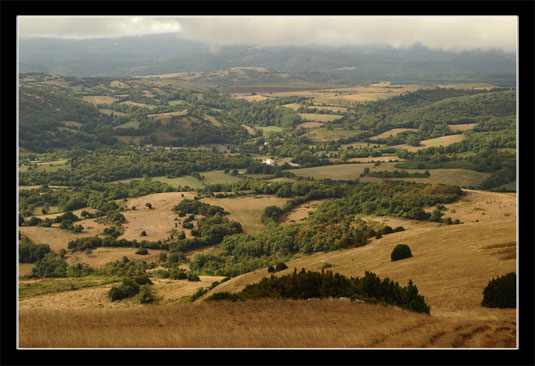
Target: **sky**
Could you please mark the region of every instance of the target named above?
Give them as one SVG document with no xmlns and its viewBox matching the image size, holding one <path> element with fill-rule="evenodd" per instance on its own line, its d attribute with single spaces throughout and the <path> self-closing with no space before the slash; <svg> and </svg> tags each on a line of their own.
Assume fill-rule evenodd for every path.
<svg viewBox="0 0 535 366">
<path fill-rule="evenodd" d="M 220 46 L 243 43 L 267 46 L 290 45 L 353 45 L 384 44 L 396 47 L 409 47 L 417 42 L 431 48 L 457 51 L 473 49 L 489 50 L 498 49 L 507 52 L 515 52 L 517 43 L 517 16 L 484 16 L 392 17 L 319 16 L 315 17 L 275 16 L 271 17 L 259 16 L 167 17 L 140 16 L 134 17 L 103 17 L 99 16 L 79 17 L 19 16 L 19 36 L 40 36 L 70 38 L 92 38 L 164 33 L 176 33 L 187 39 L 201 41 L 214 46 Z"/>
</svg>

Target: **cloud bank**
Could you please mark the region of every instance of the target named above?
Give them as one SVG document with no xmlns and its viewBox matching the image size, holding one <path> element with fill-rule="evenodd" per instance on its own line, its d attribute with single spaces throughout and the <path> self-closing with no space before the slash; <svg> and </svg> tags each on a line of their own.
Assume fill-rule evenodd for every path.
<svg viewBox="0 0 535 366">
<path fill-rule="evenodd" d="M 483 50 L 498 49 L 508 52 L 515 52 L 517 41 L 517 18 L 513 16 L 477 17 L 472 16 L 408 17 L 368 17 L 334 16 L 303 17 L 287 16 L 191 17 L 98 17 L 19 17 L 19 34 L 23 36 L 48 36 L 74 38 L 88 38 L 176 32 L 186 39 L 201 41 L 214 46 L 221 46 L 235 44 L 251 44 L 267 46 L 294 45 L 356 45 L 385 44 L 397 47 L 408 47 L 415 43 L 420 43 L 431 48 L 447 50 L 456 50 L 479 49 Z"/>
</svg>

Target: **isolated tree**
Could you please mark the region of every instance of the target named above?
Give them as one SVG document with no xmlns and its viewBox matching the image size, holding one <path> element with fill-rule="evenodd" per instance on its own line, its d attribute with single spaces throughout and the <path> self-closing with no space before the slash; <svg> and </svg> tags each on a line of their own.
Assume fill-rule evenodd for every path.
<svg viewBox="0 0 535 366">
<path fill-rule="evenodd" d="M 152 209 L 152 204 L 148 202 L 144 205 L 150 209 Z"/>
<path fill-rule="evenodd" d="M 516 308 L 516 273 L 512 272 L 505 275 L 492 279 L 487 285 L 483 291 L 483 299 L 481 303 L 482 306 L 494 308 Z"/>
<path fill-rule="evenodd" d="M 391 254 L 391 260 L 394 261 L 400 260 L 412 257 L 412 254 L 409 246 L 405 244 L 398 244 L 394 249 Z"/>
</svg>

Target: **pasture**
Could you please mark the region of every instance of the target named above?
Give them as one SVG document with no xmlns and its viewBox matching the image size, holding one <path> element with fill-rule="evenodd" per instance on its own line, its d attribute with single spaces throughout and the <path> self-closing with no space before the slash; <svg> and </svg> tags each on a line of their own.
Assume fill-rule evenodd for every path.
<svg viewBox="0 0 535 366">
<path fill-rule="evenodd" d="M 281 207 L 290 199 L 286 198 L 281 198 L 273 196 L 269 196 L 255 195 L 257 196 L 252 196 L 225 198 L 204 198 L 200 201 L 213 205 L 219 206 L 225 209 L 229 214 L 228 219 L 240 222 L 245 232 L 251 233 L 263 230 L 265 227 L 261 220 L 261 217 L 266 207 L 271 205 L 275 205 Z"/>
<path fill-rule="evenodd" d="M 449 125 L 449 129 L 454 132 L 458 131 L 462 131 L 463 132 L 467 130 L 473 129 L 477 124 L 478 123 L 473 123 L 469 124 L 463 124 Z"/>
<path fill-rule="evenodd" d="M 335 129 L 337 128 L 331 129 L 321 128 L 319 129 L 315 129 L 306 133 L 307 134 L 303 135 L 308 137 L 312 140 L 316 142 L 325 142 L 353 136 L 361 134 L 362 132 L 357 130 L 353 130 Z"/>
<path fill-rule="evenodd" d="M 60 159 L 55 161 L 45 162 L 39 162 L 33 163 L 32 170 L 36 171 L 40 171 L 51 172 L 56 171 L 60 169 L 68 169 L 70 166 L 69 159 Z M 29 167 L 28 165 L 19 165 L 19 171 L 22 172 L 28 171 Z"/>
<path fill-rule="evenodd" d="M 91 95 L 93 96 L 82 96 L 82 99 L 86 102 L 90 103 L 96 106 L 97 105 L 104 105 L 111 104 L 117 101 L 117 99 L 113 97 L 107 96 Z"/>
<path fill-rule="evenodd" d="M 371 172 L 376 171 L 384 171 L 405 170 L 410 173 L 417 172 L 422 173 L 424 170 L 412 169 L 406 169 L 396 168 L 396 162 L 389 162 L 383 163 L 377 166 L 370 162 L 355 164 L 339 164 L 298 169 L 293 169 L 292 172 L 298 176 L 309 177 L 316 179 L 351 180 L 359 179 L 363 182 L 370 182 L 379 183 L 383 181 L 383 178 L 369 177 L 370 176 L 360 177 L 365 168 L 369 168 Z M 481 183 L 485 179 L 490 176 L 490 173 L 486 173 L 463 169 L 429 169 L 430 176 L 426 178 L 396 178 L 396 180 L 403 180 L 435 184 L 440 183 L 451 184 L 461 186 L 476 186 Z M 381 161 L 386 159 L 387 157 L 382 158 L 366 158 L 375 161 Z M 388 160 L 395 160 L 395 158 L 388 157 Z"/>
<path fill-rule="evenodd" d="M 169 112 L 165 113 L 151 114 L 148 115 L 148 118 L 152 120 L 159 120 L 166 123 L 170 121 L 172 117 L 177 116 L 182 116 L 187 114 L 189 110 L 182 110 L 184 111 Z"/>
<path fill-rule="evenodd" d="M 412 131 L 417 132 L 418 130 L 419 129 L 405 128 L 398 128 L 396 129 L 392 129 L 384 132 L 375 136 L 371 137 L 370 136 L 370 140 L 375 140 L 384 138 L 388 138 L 390 136 L 395 136 L 402 132 L 408 131 Z"/>
<path fill-rule="evenodd" d="M 330 122 L 334 120 L 338 119 L 342 117 L 341 115 L 331 114 L 310 113 L 298 113 L 301 118 L 305 121 L 326 122 Z"/>
<path fill-rule="evenodd" d="M 130 101 L 126 101 L 119 103 L 122 104 L 131 105 L 143 108 L 146 108 L 151 109 L 156 108 L 156 106 L 147 104 Z"/>
<path fill-rule="evenodd" d="M 392 148 L 401 149 L 405 149 L 411 152 L 417 151 L 423 149 L 430 147 L 447 146 L 457 142 L 461 142 L 464 138 L 464 134 L 455 134 L 453 135 L 449 135 L 431 139 L 423 140 L 420 142 L 420 146 L 413 146 L 405 144 L 389 146 Z"/>
</svg>

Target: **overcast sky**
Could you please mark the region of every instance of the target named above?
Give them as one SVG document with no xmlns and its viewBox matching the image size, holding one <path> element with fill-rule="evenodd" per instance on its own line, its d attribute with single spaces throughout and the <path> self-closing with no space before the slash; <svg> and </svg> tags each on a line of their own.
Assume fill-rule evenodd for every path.
<svg viewBox="0 0 535 366">
<path fill-rule="evenodd" d="M 517 39 L 517 18 L 512 16 L 482 17 L 467 16 L 439 17 L 352 17 L 348 16 L 294 17 L 168 17 L 70 17 L 20 16 L 19 21 L 19 36 L 43 36 L 69 38 L 91 38 L 175 32 L 185 38 L 205 42 L 216 46 L 229 44 L 244 43 L 263 45 L 302 45 L 319 44 L 340 45 L 389 44 L 398 47 L 405 47 L 418 42 L 432 48 L 449 50 L 484 49 L 499 49 L 509 52 L 515 52 Z"/>
</svg>

